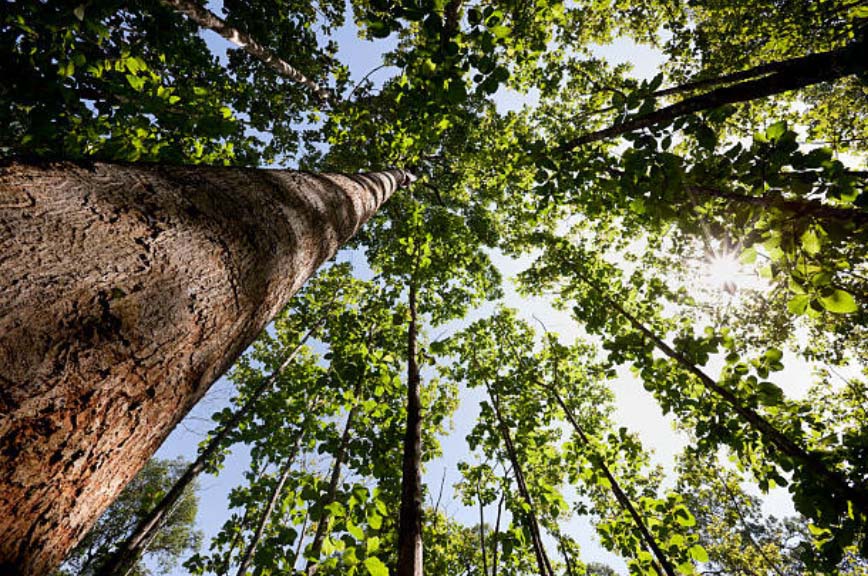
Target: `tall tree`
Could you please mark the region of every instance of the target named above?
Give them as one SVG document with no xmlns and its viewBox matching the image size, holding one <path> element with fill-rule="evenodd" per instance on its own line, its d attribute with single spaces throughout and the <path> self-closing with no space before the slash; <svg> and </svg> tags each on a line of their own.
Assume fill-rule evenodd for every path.
<svg viewBox="0 0 868 576">
<path fill-rule="evenodd" d="M 4 223 L 0 264 L 0 312 L 3 420 L 0 426 L 0 511 L 0 565 L 15 573 L 40 573 L 57 564 L 216 378 L 222 374 L 306 280 L 408 178 L 400 171 L 353 176 L 306 174 L 226 168 L 11 163 L 0 172 Z M 38 309 L 23 303 L 44 302 Z"/>
</svg>

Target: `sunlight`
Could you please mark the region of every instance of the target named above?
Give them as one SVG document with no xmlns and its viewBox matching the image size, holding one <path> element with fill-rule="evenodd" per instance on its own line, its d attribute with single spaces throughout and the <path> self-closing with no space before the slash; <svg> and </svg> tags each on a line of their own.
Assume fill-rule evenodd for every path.
<svg viewBox="0 0 868 576">
<path fill-rule="evenodd" d="M 738 259 L 738 255 L 733 252 L 725 252 L 714 255 L 708 262 L 705 274 L 708 283 L 714 287 L 722 289 L 731 294 L 735 293 L 740 284 L 739 279 L 744 276 L 742 269 L 742 265 Z"/>
</svg>

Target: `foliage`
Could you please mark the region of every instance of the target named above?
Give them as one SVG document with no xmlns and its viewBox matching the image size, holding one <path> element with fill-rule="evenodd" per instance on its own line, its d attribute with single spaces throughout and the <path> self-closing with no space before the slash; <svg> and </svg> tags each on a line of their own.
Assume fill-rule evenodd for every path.
<svg viewBox="0 0 868 576">
<path fill-rule="evenodd" d="M 350 244 L 362 267 L 332 266 L 297 297 L 232 372 L 239 406 L 310 329 L 316 337 L 229 438 L 212 472 L 234 442 L 250 446 L 252 466 L 229 500 L 234 513 L 205 553 L 187 562 L 194 573 L 237 566 L 263 523 L 253 563 L 258 572 L 300 570 L 380 576 L 394 566 L 404 421 L 410 321 L 422 330 L 416 359 L 422 366 L 423 460 L 435 458 L 456 402 L 482 399 L 457 488 L 462 503 L 482 516 L 474 527 L 427 509 L 425 569 L 430 573 L 508 574 L 605 573 L 606 568 L 584 563 L 567 518 L 589 515 L 604 547 L 621 555 L 635 574 L 758 571 L 796 573 L 861 570 L 867 552 L 865 380 L 832 378 L 848 365 L 864 371 L 868 288 L 865 78 L 866 10 L 862 1 L 593 0 L 561 1 L 355 0 L 351 3 L 262 0 L 224 2 L 225 18 L 336 95 L 326 108 L 244 51 L 232 50 L 223 68 L 188 21 L 153 0 L 118 5 L 102 0 L 73 5 L 13 2 L 2 18 L 0 118 L 9 128 L 0 139 L 0 154 L 144 161 L 260 164 L 295 160 L 305 169 L 353 172 L 398 167 L 414 172 L 416 185 L 391 199 Z M 676 486 L 633 434 L 613 421 L 613 381 L 624 365 L 691 439 L 693 458 L 724 451 L 736 471 L 684 458 Z M 518 275 L 521 294 L 553 299 L 589 338 L 570 341 L 535 332 L 519 313 L 490 306 L 506 292 L 496 262 L 506 254 L 534 263 Z M 346 20 L 383 52 L 386 80 L 351 85 L 331 34 Z M 651 46 L 664 61 L 657 76 L 605 61 L 599 47 L 615 41 Z M 763 517 L 754 498 L 739 487 L 749 480 L 762 492 L 786 486 L 800 516 L 784 521 Z M 760 286 L 704 286 L 700 278 L 715 260 L 738 260 L 741 273 L 761 277 Z M 816 373 L 806 396 L 773 374 L 809 363 Z M 459 333 L 427 342 L 425 327 Z M 827 70 L 810 67 L 815 57 L 838 58 Z M 229 406 L 215 420 L 229 421 Z"/>
</svg>

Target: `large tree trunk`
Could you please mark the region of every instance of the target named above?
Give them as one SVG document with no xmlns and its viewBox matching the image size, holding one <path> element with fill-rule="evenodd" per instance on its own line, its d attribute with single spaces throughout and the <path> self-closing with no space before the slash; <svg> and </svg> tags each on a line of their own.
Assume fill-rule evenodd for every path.
<svg viewBox="0 0 868 576">
<path fill-rule="evenodd" d="M 52 163 L 38 165 L 13 163 L 0 167 L 0 551 L 0 574 L 46 574 L 58 563 L 157 448 L 180 419 L 251 342 L 311 274 L 408 178 L 402 171 L 349 176 L 219 167 Z"/>
</svg>

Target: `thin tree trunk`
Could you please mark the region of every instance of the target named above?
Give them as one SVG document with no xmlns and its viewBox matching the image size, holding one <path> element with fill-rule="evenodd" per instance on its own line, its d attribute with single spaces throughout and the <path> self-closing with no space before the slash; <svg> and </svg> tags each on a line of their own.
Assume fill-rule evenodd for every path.
<svg viewBox="0 0 868 576">
<path fill-rule="evenodd" d="M 153 453 L 176 424 L 243 351 L 305 281 L 409 177 L 400 171 L 348 176 L 223 167 L 13 162 L 0 166 L 0 573 L 38 575 L 51 572 Z"/>
<path fill-rule="evenodd" d="M 502 491 L 499 499 L 492 541 L 492 576 L 497 576 L 498 568 L 498 547 L 502 510 L 505 496 L 505 492 Z"/>
<path fill-rule="evenodd" d="M 806 56 L 797 58 L 763 64 L 744 70 L 704 79 L 689 81 L 679 85 L 655 91 L 652 96 L 660 97 L 687 92 L 699 89 L 742 81 L 768 75 L 772 73 L 780 72 L 789 70 Z"/>
<path fill-rule="evenodd" d="M 294 448 L 283 468 L 280 476 L 266 507 L 261 516 L 253 537 L 242 558 L 237 572 L 237 576 L 243 576 L 246 574 L 262 536 L 272 514 L 277 501 L 281 494 L 286 481 L 292 469 L 292 466 L 300 448 L 304 434 L 304 430 L 302 427 L 298 432 Z"/>
<path fill-rule="evenodd" d="M 760 414 L 745 405 L 730 391 L 720 385 L 680 353 L 673 349 L 613 299 L 609 297 L 596 283 L 579 273 L 578 277 L 594 290 L 611 308 L 628 320 L 632 327 L 652 342 L 658 349 L 688 372 L 693 375 L 709 390 L 719 397 L 755 429 L 760 432 L 764 439 L 774 446 L 782 453 L 800 462 L 816 476 L 824 479 L 832 487 L 862 510 L 868 510 L 868 496 L 863 489 L 851 486 L 839 473 L 828 468 L 817 454 L 805 450 L 776 428 Z"/>
<path fill-rule="evenodd" d="M 108 576 L 119 573 L 125 574 L 127 567 L 131 566 L 142 554 L 145 543 L 150 541 L 163 525 L 168 511 L 181 496 L 186 488 L 192 483 L 205 468 L 223 444 L 227 436 L 236 429 L 238 425 L 247 415 L 265 391 L 271 388 L 278 377 L 294 360 L 296 356 L 310 337 L 321 324 L 322 320 L 315 326 L 310 328 L 278 368 L 259 384 L 245 403 L 235 412 L 231 418 L 220 426 L 207 445 L 194 462 L 190 464 L 168 492 L 148 514 L 141 520 L 132 533 L 97 574 Z"/>
<path fill-rule="evenodd" d="M 554 576 L 553 570 L 545 550 L 535 512 L 533 501 L 530 496 L 520 464 L 508 429 L 500 411 L 499 401 L 487 382 L 486 386 L 498 424 L 513 470 L 519 492 L 530 508 L 526 515 L 529 529 L 531 534 L 533 547 L 539 571 L 541 576 Z"/>
<path fill-rule="evenodd" d="M 481 550 L 482 568 L 482 575 L 484 576 L 488 573 L 487 566 L 487 556 L 484 529 L 484 507 L 481 494 L 479 481 L 477 479 L 477 497 L 479 508 L 479 534 Z"/>
<path fill-rule="evenodd" d="M 676 572 L 642 518 L 627 495 L 622 489 L 607 465 L 595 451 L 588 438 L 570 410 L 564 402 L 558 391 L 553 387 L 549 389 L 584 445 L 592 451 L 595 462 L 611 485 L 611 491 L 622 508 L 628 512 L 646 544 L 654 554 L 667 576 L 676 576 Z"/>
<path fill-rule="evenodd" d="M 302 549 L 304 541 L 305 531 L 309 518 L 309 514 L 310 512 L 309 507 L 306 510 L 301 529 L 299 533 L 298 539 L 298 543 L 295 550 L 292 563 L 291 568 L 294 574 L 295 567 L 301 554 Z"/>
<path fill-rule="evenodd" d="M 355 387 L 355 398 L 354 403 L 348 414 L 340 442 L 334 460 L 327 492 L 321 503 L 322 513 L 311 546 L 311 552 L 310 556 L 316 560 L 309 559 L 305 568 L 305 573 L 309 576 L 313 576 L 317 570 L 321 551 L 328 529 L 330 514 L 325 508 L 335 501 L 342 468 L 350 440 L 350 436 L 359 405 L 359 397 L 364 377 L 364 373 L 359 379 Z"/>
<path fill-rule="evenodd" d="M 194 0 L 159 0 L 165 5 L 187 16 L 201 27 L 210 29 L 263 63 L 282 76 L 303 85 L 312 90 L 321 103 L 327 103 L 330 98 L 329 92 L 315 83 L 295 68 L 280 58 L 249 35 L 231 26 L 218 16 L 206 8 L 199 6 Z"/>
<path fill-rule="evenodd" d="M 220 576 L 228 574 L 232 558 L 232 554 L 237 546 L 250 519 L 250 507 L 245 507 L 244 513 L 239 524 L 239 531 L 234 534 L 226 555 L 225 561 L 223 563 L 216 573 Z M 258 483 L 264 474 L 269 462 L 267 460 L 263 467 L 256 476 L 254 483 Z"/>
<path fill-rule="evenodd" d="M 682 116 L 719 107 L 726 104 L 749 101 L 823 82 L 835 80 L 839 78 L 864 71 L 868 65 L 868 55 L 865 42 L 858 42 L 849 46 L 832 51 L 812 55 L 790 61 L 788 65 L 768 76 L 713 90 L 707 93 L 688 98 L 682 101 L 598 131 L 586 134 L 562 143 L 556 148 L 560 153 L 568 152 L 582 145 L 671 121 Z"/>
<path fill-rule="evenodd" d="M 417 311 L 416 304 L 417 292 L 415 273 L 410 281 L 408 301 L 410 316 L 408 331 L 408 354 L 407 421 L 403 449 L 401 500 L 399 518 L 397 576 L 423 576 L 422 510 L 423 504 L 421 474 L 422 450 L 421 404 L 420 389 L 421 378 L 417 360 Z"/>
<path fill-rule="evenodd" d="M 565 564 L 566 568 L 566 572 L 565 576 L 576 576 L 575 572 L 573 567 L 572 560 L 566 547 L 563 540 L 563 537 L 559 534 L 557 537 L 558 541 Z"/>
</svg>

